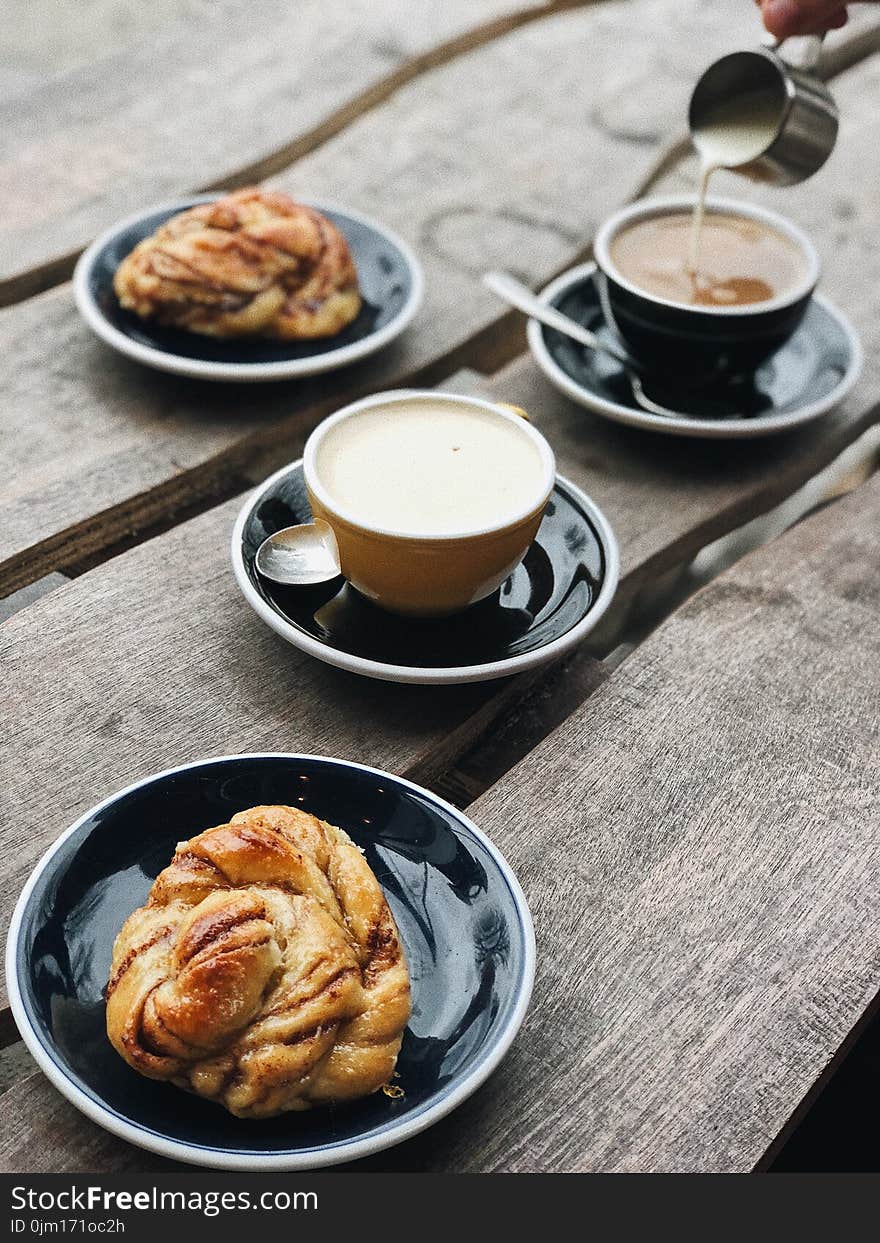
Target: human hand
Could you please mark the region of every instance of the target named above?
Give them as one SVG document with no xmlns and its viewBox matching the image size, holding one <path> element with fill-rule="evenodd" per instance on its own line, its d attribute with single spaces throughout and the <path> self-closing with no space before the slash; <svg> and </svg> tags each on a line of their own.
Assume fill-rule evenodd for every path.
<svg viewBox="0 0 880 1243">
<path fill-rule="evenodd" d="M 777 38 L 782 39 L 797 35 L 820 34 L 830 29 L 837 29 L 847 22 L 847 7 L 838 0 L 757 0 L 761 8 L 763 21 L 768 31 Z"/>
</svg>

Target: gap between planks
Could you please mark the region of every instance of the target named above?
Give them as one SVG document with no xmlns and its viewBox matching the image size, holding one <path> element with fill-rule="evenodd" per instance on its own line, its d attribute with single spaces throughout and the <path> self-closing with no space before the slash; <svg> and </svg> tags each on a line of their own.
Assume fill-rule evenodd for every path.
<svg viewBox="0 0 880 1243">
<path fill-rule="evenodd" d="M 340 391 L 244 438 L 209 460 L 179 473 L 155 487 L 82 520 L 8 558 L 0 572 L 0 596 L 6 595 L 55 570 L 74 576 L 163 531 L 184 518 L 191 517 L 229 499 L 299 451 L 310 428 L 329 411 L 373 389 L 366 376 Z M 395 384 L 429 386 L 441 383 L 458 370 L 470 367 L 488 376 L 525 349 L 522 317 L 516 312 L 506 312 L 439 357 L 398 377 Z M 424 65 L 426 57 L 435 57 L 432 67 L 454 58 L 450 49 L 470 50 L 541 16 L 589 6 L 567 2 L 541 6 L 497 19 L 408 63 Z M 880 48 L 880 27 L 872 26 L 849 35 L 826 53 L 826 76 L 833 77 L 854 66 Z M 637 199 L 656 186 L 687 153 L 687 144 L 679 140 L 672 142 L 628 196 Z M 560 271 L 591 256 L 589 244 L 568 256 Z M 404 66 L 398 73 L 418 74 Z"/>
<path fill-rule="evenodd" d="M 68 527 L 6 559 L 0 572 L 0 596 L 7 595 L 50 573 L 59 572 L 74 576 L 165 530 L 185 518 L 192 517 L 227 500 L 300 451 L 308 432 L 325 414 L 375 388 L 364 375 L 331 397 L 314 403 L 239 440 L 209 460 L 182 471 L 159 484 Z M 489 376 L 525 350 L 522 316 L 512 310 L 501 315 L 441 355 L 396 377 L 395 384 L 432 387 L 465 367 Z M 568 0 L 500 18 L 425 55 L 439 57 L 442 49 L 470 40 L 469 50 L 500 35 L 541 16 L 590 6 Z M 854 33 L 827 53 L 826 70 L 831 77 L 858 63 L 880 47 L 880 27 L 872 26 Z M 674 168 L 686 153 L 687 145 L 675 140 L 628 195 L 628 201 L 643 196 Z M 588 244 L 566 258 L 559 271 L 590 257 L 592 247 Z M 424 55 L 409 64 L 424 62 Z"/>
<path fill-rule="evenodd" d="M 880 1015 L 880 992 L 877 993 L 827 1064 L 754 1167 L 753 1173 L 771 1173 L 771 1167 L 779 1159 L 787 1145 L 828 1088 L 857 1046 Z"/>
<path fill-rule="evenodd" d="M 737 618 L 737 609 L 743 609 L 747 610 L 754 608 L 755 600 L 765 595 L 764 606 L 778 609 L 782 606 L 789 607 L 793 604 L 798 606 L 798 599 L 793 590 L 780 591 L 776 586 L 779 581 L 778 564 L 781 560 L 783 554 L 777 552 L 774 560 L 765 562 L 752 561 L 752 569 L 750 575 L 746 575 L 739 584 L 739 594 L 736 590 L 730 591 L 732 584 L 728 581 L 726 596 L 723 592 L 720 598 L 722 609 L 726 607 L 729 615 L 725 624 L 728 634 L 740 628 L 741 618 Z M 658 683 L 656 671 L 658 662 L 651 663 L 650 658 L 646 664 L 643 660 L 641 671 L 636 673 L 634 682 L 630 679 L 632 685 L 628 688 L 630 692 L 636 691 L 633 701 L 639 709 L 653 700 L 663 700 L 659 693 L 654 696 L 648 694 L 644 704 L 640 703 L 640 690 L 649 691 L 662 689 L 662 672 Z M 839 581 L 835 579 L 834 589 L 842 600 L 851 602 L 853 609 L 872 602 L 870 597 L 863 599 L 859 592 L 859 587 L 865 580 L 843 576 Z M 619 809 L 615 807 L 616 797 L 613 785 L 606 780 L 603 785 L 598 786 L 600 794 L 604 788 L 604 801 L 600 801 L 599 809 L 602 813 L 602 818 L 597 820 L 600 829 L 604 824 L 604 832 L 608 835 L 613 825 L 613 821 Z M 459 1124 L 458 1135 L 464 1138 L 456 1139 L 456 1132 L 448 1132 L 445 1137 L 440 1132 L 440 1147 L 437 1151 L 442 1155 L 437 1159 L 446 1160 L 449 1154 L 449 1150 L 443 1148 L 450 1140 L 455 1146 L 452 1151 L 453 1158 L 463 1151 L 467 1157 L 467 1144 L 472 1142 L 468 1137 L 467 1119 L 463 1126 Z M 692 641 L 700 638 L 700 617 L 705 615 L 705 604 L 702 609 L 692 606 L 674 623 L 680 632 L 684 626 L 684 635 Z M 610 699 L 608 693 L 604 697 L 604 704 L 603 709 L 610 720 L 615 721 L 614 694 L 617 693 L 623 716 L 619 723 L 622 727 L 632 723 L 627 720 L 628 713 L 626 707 L 630 700 L 626 693 L 615 692 L 612 688 Z M 497 1163 L 503 1156 L 506 1164 L 513 1160 L 514 1165 L 519 1164 L 521 1168 L 527 1168 L 521 1154 L 511 1150 L 505 1155 L 503 1150 L 504 1140 L 500 1141 L 496 1137 L 492 1137 L 495 1147 L 494 1157 L 488 1146 L 489 1161 Z M 814 546 L 817 536 L 817 532 L 821 533 L 821 528 L 817 527 L 814 521 L 810 528 L 810 534 L 800 540 L 801 550 L 798 555 L 801 559 L 800 565 L 809 564 L 814 552 Z M 681 1121 L 676 1122 L 675 1113 L 671 1112 L 668 1121 L 665 1115 L 662 1120 L 663 1124 L 659 1129 L 662 1133 L 665 1129 L 666 1134 L 667 1152 L 676 1153 L 676 1144 L 675 1127 L 683 1125 Z M 486 1089 L 488 1096 L 484 1093 L 477 1108 L 483 1111 L 484 1115 L 491 1119 L 493 1110 L 497 1111 L 497 1104 L 499 1087 L 497 1081 L 493 1081 L 495 1086 Z M 527 828 L 528 822 L 528 808 L 527 800 L 525 809 L 512 804 L 508 807 L 508 811 L 513 810 L 521 823 L 506 832 L 510 845 L 514 844 L 517 829 Z M 665 866 L 663 860 L 663 850 L 658 848 L 655 853 L 652 865 L 656 885 L 662 890 L 664 884 L 663 875 Z M 742 714 L 748 711 L 748 706 L 745 695 L 742 700 L 736 705 L 727 720 L 735 732 L 742 723 Z M 690 1024 L 691 1020 L 684 1011 L 677 1012 L 670 1010 L 671 1017 L 676 1020 L 678 1036 L 687 1035 L 684 1025 Z M 504 824 L 505 807 L 497 803 L 493 809 L 491 798 L 488 807 L 488 817 L 491 823 L 493 816 L 497 824 L 501 816 L 500 824 Z M 705 1054 L 710 1055 L 710 1065 L 714 1065 L 714 1056 L 713 1046 L 716 1042 L 714 1038 L 707 1041 L 703 1040 L 702 1046 L 695 1040 L 692 1045 L 696 1051 L 695 1056 L 699 1053 L 700 1046 L 705 1050 Z M 711 1096 L 713 1092 L 717 1093 L 724 1092 L 725 1097 L 731 1094 L 725 1087 L 722 1079 L 716 1074 L 715 1079 L 717 1087 L 713 1087 L 712 1083 L 709 1083 L 707 1101 L 710 1106 L 712 1103 Z M 684 900 L 688 895 L 685 886 L 672 880 L 669 884 L 670 891 L 676 900 Z M 537 885 L 540 880 L 541 868 L 553 878 L 553 867 L 552 859 L 549 865 L 540 862 L 537 875 L 532 875 L 532 884 Z M 583 744 L 583 753 L 580 758 L 585 762 L 593 758 L 593 751 L 596 745 L 588 739 Z M 682 643 L 682 636 L 679 632 L 677 639 L 673 638 L 670 648 L 671 652 L 685 650 L 691 646 L 691 642 Z M 783 1039 L 785 1032 L 770 1033 L 779 1037 L 776 1048 L 777 1060 L 784 1057 L 784 1051 L 786 1045 Z M 753 653 L 752 668 L 760 670 L 762 666 L 762 651 L 760 644 Z M 646 910 L 645 905 L 637 899 L 630 903 L 632 913 L 638 916 Z M 712 636 L 703 634 L 702 639 L 704 654 L 715 650 L 710 641 Z M 603 1153 L 601 1149 L 596 1151 L 595 1156 L 598 1163 L 613 1157 L 613 1153 L 607 1151 Z M 808 627 L 803 631 L 810 636 L 810 641 L 814 646 L 821 638 L 821 634 L 817 636 L 814 626 L 812 633 Z M 680 791 L 673 791 L 674 798 L 678 800 L 683 809 L 687 809 L 688 803 Z M 775 624 L 777 630 L 784 629 L 789 624 L 787 619 L 778 615 Z M 541 1108 L 541 1093 L 537 1094 L 538 1098 L 536 1103 L 536 1094 L 532 1092 L 531 1108 L 533 1112 L 535 1108 Z M 707 1141 L 703 1140 L 706 1152 L 711 1156 L 713 1151 L 719 1151 L 714 1146 L 716 1141 Z M 779 979 L 779 971 L 773 971 L 769 979 L 769 985 L 774 990 Z M 822 1054 L 822 1039 L 813 1042 L 815 1049 L 808 1050 L 818 1056 Z M 790 699 L 787 703 L 787 710 L 796 714 L 799 710 L 797 702 Z M 545 884 L 543 896 L 545 902 L 553 899 L 553 892 Z M 768 941 L 769 949 L 765 948 L 765 952 L 771 955 L 770 963 L 773 967 L 774 942 Z M 804 600 L 811 600 L 812 585 L 807 585 L 804 589 Z M 828 551 L 835 553 L 832 563 L 839 565 L 839 549 L 832 548 Z M 772 634 L 765 645 L 768 649 L 772 649 L 777 637 Z M 693 840 L 699 841 L 701 831 L 699 825 L 691 835 Z M 601 751 L 596 761 L 596 768 L 601 777 L 602 770 L 601 763 Z M 512 1074 L 516 1074 L 516 1062 L 512 1062 L 513 1070 L 506 1068 L 505 1073 L 508 1077 Z M 850 1032 L 843 1043 L 844 1047 L 857 1037 Z M 851 503 L 841 502 L 848 505 L 846 514 L 852 515 L 855 511 L 855 507 Z M 670 926 L 675 925 L 676 912 L 673 910 L 668 919 Z M 655 1092 L 655 1099 L 665 1104 L 662 1092 Z M 753 819 L 749 816 L 744 822 L 744 829 L 748 828 Z M 721 658 L 715 657 L 715 668 L 716 674 L 721 667 L 718 663 Z M 818 574 L 822 572 L 821 567 L 813 566 L 811 572 Z M 618 896 L 629 901 L 629 897 L 625 891 L 621 891 Z M 534 1021 L 541 1022 L 541 1007 L 535 1012 L 538 1017 Z M 576 1137 L 569 1137 L 569 1152 L 572 1152 L 572 1145 Z M 647 1134 L 650 1140 L 650 1128 L 642 1127 L 643 1134 Z M 674 676 L 668 680 L 673 687 L 678 683 Z M 541 859 L 541 855 L 532 851 L 532 859 Z M 777 869 L 771 866 L 769 873 L 770 877 L 774 875 Z M 709 881 L 713 881 L 713 873 L 706 873 L 706 877 Z M 686 941 L 686 937 L 678 937 L 679 946 Z M 429 1153 L 426 1159 L 429 1163 L 434 1160 L 434 1156 Z M 840 538 L 839 543 L 843 543 L 846 537 L 846 530 Z M 747 739 L 743 746 L 747 748 L 751 745 L 751 740 Z M 865 919 L 870 929 L 868 913 L 864 911 Z M 723 948 L 728 943 L 721 940 L 718 944 Z M 711 920 L 707 926 L 710 931 L 714 930 Z M 741 1054 L 741 1060 L 746 1060 L 747 1052 Z M 676 723 L 672 722 L 668 729 L 674 729 Z M 601 835 L 597 839 L 597 844 L 601 844 Z M 504 1084 L 499 1091 L 504 1095 Z M 661 748 L 667 744 L 661 739 Z M 735 941 L 731 943 L 733 949 L 737 946 Z M 633 1046 L 631 1042 L 629 1047 L 638 1047 L 638 1042 Z M 840 1044 L 836 1043 L 834 1048 L 841 1048 Z M 836 650 L 841 650 L 840 645 L 836 644 Z M 766 829 L 760 828 L 761 833 L 766 833 Z M 35 1075 L 28 1082 L 37 1080 Z M 528 1120 L 527 1112 L 524 1116 L 527 1124 Z M 817 869 L 813 868 L 814 880 Z M 613 900 L 611 906 L 612 912 L 615 904 Z M 685 960 L 683 968 L 689 967 Z M 829 693 L 826 688 L 826 694 L 833 694 L 833 689 Z M 613 853 L 609 857 L 613 863 Z M 795 941 L 793 949 L 798 949 Z M 713 664 L 709 662 L 710 672 Z M 485 805 L 482 812 L 487 813 Z M 609 701 L 612 706 L 609 713 Z M 718 877 L 714 877 L 714 881 L 718 882 Z M 418 1147 L 409 1151 L 418 1151 Z M 704 813 L 711 816 L 711 811 Z M 760 874 L 755 878 L 760 881 Z M 743 1142 L 743 1149 L 748 1138 Z M 789 539 L 788 548 L 792 546 Z M 636 1120 L 641 1124 L 642 1118 Z M 673 675 L 676 668 L 673 664 Z M 650 763 L 647 770 L 651 771 Z M 784 845 L 779 849 L 784 851 Z M 737 912 L 731 911 L 731 916 Z M 626 926 L 625 920 L 621 926 Z M 732 585 L 736 587 L 736 580 Z M 725 606 L 725 599 L 729 603 Z M 544 987 L 546 997 L 546 983 Z M 664 1072 L 669 1069 L 663 1067 Z M 669 1074 L 675 1073 L 673 1069 Z M 623 691 L 627 690 L 626 684 Z M 723 962 L 718 964 L 723 967 Z M 572 767 L 571 772 L 576 771 Z M 824 547 L 820 545 L 820 550 Z"/>
<path fill-rule="evenodd" d="M 268 426 L 237 442 L 204 463 L 177 474 L 156 487 L 143 491 L 9 557 L 0 569 L 0 599 L 53 571 L 74 577 L 171 528 L 183 520 L 197 516 L 250 488 L 282 463 L 298 456 L 311 429 L 330 412 L 372 392 L 375 386 L 365 379 Z M 462 345 L 426 365 L 403 373 L 395 387 L 435 387 L 460 370 L 472 369 L 483 375 L 492 374 L 524 349 L 525 340 L 515 312 L 509 312 L 483 329 Z"/>
<path fill-rule="evenodd" d="M 579 708 L 673 613 L 743 558 L 776 541 L 790 529 L 861 486 L 880 469 L 876 429 L 870 430 L 798 491 L 746 524 L 752 529 L 744 540 L 742 527 L 719 540 L 712 564 L 696 574 L 696 566 L 709 544 L 692 561 L 687 559 L 634 589 L 624 582 L 608 618 L 572 655 L 518 682 L 520 693 L 498 711 L 490 712 L 494 701 L 481 709 L 487 719 L 480 723 L 478 712 L 448 737 L 442 749 L 436 747 L 402 774 L 465 810 Z M 854 451 L 861 442 L 864 450 L 856 461 L 852 460 Z M 847 478 L 841 478 L 841 465 L 847 464 Z M 811 487 L 821 481 L 822 489 Z"/>
<path fill-rule="evenodd" d="M 618 663 L 605 660 L 611 640 L 603 644 L 593 639 L 571 655 L 546 668 L 500 684 L 499 692 L 446 736 L 441 746 L 434 746 L 404 769 L 401 776 L 426 786 L 464 811 L 566 720 L 611 676 Z M 815 1103 L 858 1038 L 864 1024 L 859 1025 L 794 1114 L 758 1166 L 763 1170 L 777 1157 L 784 1143 Z M 7 1005 L 0 1008 L 0 1050 L 21 1041 Z M 656 622 L 640 636 L 642 640 L 675 609 L 681 607 L 697 588 L 676 599 L 674 585 L 670 590 L 671 607 L 658 607 Z M 618 602 L 616 631 L 624 620 L 634 597 L 625 591 Z M 799 516 L 791 516 L 785 529 L 815 512 L 809 509 Z M 865 1024 L 880 1005 L 880 996 L 865 1015 Z M 462 377 L 458 386 L 463 392 L 469 388 L 468 377 Z M 736 559 L 755 551 L 755 546 L 743 549 Z M 770 537 L 769 544 L 785 532 L 781 529 Z M 863 482 L 860 477 L 851 488 Z"/>
<path fill-rule="evenodd" d="M 600 5 L 606 0 L 551 0 L 496 17 L 442 42 L 426 52 L 416 55 L 336 108 L 330 115 L 295 139 L 221 177 L 193 187 L 188 193 L 233 190 L 278 174 L 338 135 L 357 120 L 389 100 L 400 90 L 420 77 L 527 25 L 569 10 Z M 11 305 L 46 291 L 68 280 L 84 247 L 79 247 L 0 282 L 0 308 Z"/>
<path fill-rule="evenodd" d="M 464 807 L 471 802 L 587 698 L 605 678 L 600 665 L 581 654 L 532 679 L 509 698 L 510 712 L 499 719 L 498 704 L 473 718 L 447 739 L 445 747 L 415 762 L 404 775 L 433 786 Z M 101 545 L 92 524 L 85 522 L 74 560 L 70 560 L 70 532 L 64 533 L 68 555 L 52 563 L 53 541 L 35 548 L 48 556 L 10 585 L 10 590 L 58 568 L 74 574 L 98 564 L 121 551 L 238 493 L 251 482 L 238 473 L 235 449 L 196 472 L 103 514 L 127 533 L 113 545 Z M 582 1 L 550 4 L 494 21 L 409 62 L 386 81 L 363 93 L 362 99 L 384 89 L 345 121 L 290 157 L 290 163 L 335 134 L 357 116 L 380 103 L 413 78 L 530 21 L 566 9 L 586 6 Z M 438 383 L 463 366 L 473 366 L 485 374 L 497 370 L 523 350 L 521 319 L 515 312 L 502 315 L 451 354 L 410 375 L 410 382 Z M 838 50 L 828 76 L 836 76 L 880 48 L 880 30 L 871 28 Z M 688 151 L 687 140 L 677 140 L 662 155 L 631 196 L 636 199 L 647 192 L 671 170 Z M 0 1049 L 16 1042 L 18 1036 L 8 1007 L 0 1011 Z M 831 1067 L 783 1132 L 788 1135 L 833 1073 Z M 320 404 L 296 417 L 300 427 L 325 412 Z M 590 245 L 565 264 L 565 268 L 590 256 Z M 267 166 L 261 174 L 247 170 L 249 176 L 268 175 L 284 165 Z M 764 1165 L 779 1148 L 776 1143 L 760 1165 Z M 194 495 L 192 485 L 196 474 L 202 480 Z M 542 707 L 536 708 L 529 693 L 533 690 Z M 222 185 L 243 184 L 228 178 Z M 353 103 L 333 115 L 340 117 Z"/>
<path fill-rule="evenodd" d="M 442 744 L 419 757 L 399 775 L 427 787 L 464 809 L 586 700 L 606 679 L 606 672 L 599 661 L 583 650 L 549 668 L 506 681 L 502 690 L 447 735 Z M 6 1000 L 0 1007 L 0 1051 L 22 1041 Z"/>
<path fill-rule="evenodd" d="M 299 456 L 309 431 L 328 413 L 373 391 L 368 379 L 309 406 L 230 446 L 211 460 L 176 475 L 161 484 L 102 511 L 8 558 L 0 569 L 0 599 L 55 571 L 74 577 L 151 538 L 236 496 L 284 461 Z M 524 320 L 518 311 L 506 311 L 454 349 L 401 376 L 396 387 L 436 387 L 461 370 L 471 370 L 482 376 L 491 376 L 526 350 Z M 627 201 L 637 200 L 676 165 L 684 150 L 673 161 L 663 155 L 636 187 Z M 592 241 L 573 254 L 553 276 L 592 257 Z"/>
</svg>

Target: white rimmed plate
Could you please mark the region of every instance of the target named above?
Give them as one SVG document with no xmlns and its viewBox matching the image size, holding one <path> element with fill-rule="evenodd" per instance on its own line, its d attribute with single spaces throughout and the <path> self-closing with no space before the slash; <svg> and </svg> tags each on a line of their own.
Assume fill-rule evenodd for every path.
<svg viewBox="0 0 880 1243">
<path fill-rule="evenodd" d="M 6 975 L 11 1007 L 24 1041 L 54 1086 L 91 1120 L 121 1138 L 167 1158 L 216 1168 L 246 1170 L 311 1169 L 367 1156 L 416 1135 L 454 1109 L 483 1083 L 502 1060 L 525 1016 L 534 979 L 535 945 L 531 918 L 522 890 L 502 855 L 470 820 L 439 797 L 401 778 L 348 761 L 306 755 L 260 754 L 222 757 L 183 765 L 136 782 L 88 811 L 57 840 L 38 863 L 16 905 L 6 946 Z M 363 849 L 386 894 L 401 933 L 411 976 L 414 1006 L 397 1065 L 399 1094 L 376 1093 L 356 1102 L 258 1121 L 237 1119 L 216 1104 L 136 1073 L 118 1056 L 106 1037 L 104 995 L 114 937 L 131 911 L 143 903 L 155 876 L 170 860 L 177 843 L 251 805 L 287 802 L 341 825 Z"/>
<path fill-rule="evenodd" d="M 110 346 L 133 360 L 166 372 L 212 381 L 255 382 L 295 379 L 339 368 L 368 357 L 394 340 L 408 326 L 422 303 L 424 284 L 421 266 L 409 246 L 389 229 L 356 211 L 329 203 L 302 200 L 326 215 L 347 238 L 356 266 L 363 299 L 362 309 L 356 320 L 331 339 L 293 342 L 258 339 L 219 339 L 154 324 L 121 307 L 113 289 L 113 277 L 120 262 L 142 240 L 153 233 L 166 219 L 196 204 L 217 200 L 218 194 L 192 196 L 164 206 L 151 208 L 121 221 L 101 235 L 82 255 L 74 272 L 73 285 L 76 304 L 91 329 Z"/>
</svg>

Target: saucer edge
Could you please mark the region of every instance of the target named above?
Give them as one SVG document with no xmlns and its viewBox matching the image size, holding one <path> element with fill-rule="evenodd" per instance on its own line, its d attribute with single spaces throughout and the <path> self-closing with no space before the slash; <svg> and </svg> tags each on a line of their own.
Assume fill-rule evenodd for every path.
<svg viewBox="0 0 880 1243">
<path fill-rule="evenodd" d="M 103 250 L 115 237 L 147 216 L 166 210 L 184 210 L 199 203 L 216 201 L 220 196 L 216 193 L 191 196 L 143 209 L 117 221 L 97 237 L 78 258 L 72 279 L 75 304 L 87 325 L 107 346 L 143 365 L 168 373 L 207 381 L 253 383 L 304 378 L 349 365 L 382 349 L 406 329 L 420 309 L 424 300 L 425 280 L 422 266 L 411 247 L 395 232 L 367 215 L 329 200 L 303 200 L 304 204 L 320 211 L 331 211 L 350 218 L 385 238 L 400 252 L 410 273 L 411 288 L 406 301 L 395 318 L 372 334 L 350 344 L 309 358 L 258 363 L 226 363 L 186 357 L 160 350 L 135 340 L 109 322 L 93 298 L 89 285 L 92 269 Z"/>
<path fill-rule="evenodd" d="M 493 680 L 539 667 L 572 648 L 596 626 L 611 604 L 619 582 L 620 556 L 617 541 L 609 522 L 597 505 L 575 484 L 557 472 L 556 479 L 573 492 L 594 526 L 602 547 L 605 564 L 605 573 L 599 593 L 584 617 L 569 630 L 541 648 L 502 660 L 467 666 L 414 667 L 397 665 L 352 655 L 321 643 L 290 624 L 268 605 L 254 589 L 246 572 L 242 555 L 242 535 L 249 516 L 263 494 L 303 460 L 299 459 L 275 471 L 247 497 L 236 519 L 231 536 L 231 559 L 236 582 L 246 601 L 266 624 L 289 643 L 319 660 L 358 675 L 401 684 L 427 685 L 462 684 Z"/>
<path fill-rule="evenodd" d="M 532 318 L 527 321 L 527 338 L 530 350 L 538 366 L 550 382 L 578 405 L 617 423 L 676 436 L 723 440 L 758 438 L 788 431 L 817 419 L 837 406 L 857 383 L 863 367 L 864 355 L 860 339 L 849 319 L 831 300 L 821 293 L 814 293 L 813 298 L 841 327 L 850 347 L 850 363 L 847 371 L 832 391 L 820 400 L 806 405 L 789 415 L 735 420 L 701 420 L 683 416 L 675 420 L 606 400 L 590 393 L 575 381 L 559 366 L 545 345 L 543 325 Z M 565 271 L 539 292 L 538 297 L 547 304 L 576 283 L 594 275 L 597 269 L 595 262 L 588 262 Z"/>
<path fill-rule="evenodd" d="M 531 1000 L 536 968 L 536 945 L 533 921 L 525 894 L 508 861 L 490 839 L 465 813 L 434 793 L 404 778 L 367 765 L 335 757 L 279 752 L 256 752 L 203 758 L 160 771 L 130 784 L 88 809 L 53 842 L 36 863 L 17 900 L 9 925 L 4 960 L 10 1007 L 23 1042 L 51 1084 L 85 1116 L 119 1138 L 163 1157 L 210 1169 L 281 1171 L 322 1168 L 383 1151 L 416 1136 L 454 1110 L 486 1081 L 506 1055 L 521 1026 Z M 513 1010 L 495 1045 L 455 1089 L 390 1135 L 385 1133 L 328 1150 L 298 1153 L 294 1149 L 274 1157 L 246 1156 L 224 1149 L 208 1150 L 211 1160 L 205 1161 L 205 1151 L 178 1140 L 167 1139 L 120 1118 L 96 1102 L 68 1078 L 40 1041 L 27 1015 L 18 980 L 18 954 L 22 920 L 31 894 L 44 870 L 58 850 L 88 820 L 121 797 L 149 783 L 208 763 L 252 759 L 318 760 L 365 772 L 394 782 L 435 803 L 455 820 L 463 824 L 493 859 L 510 892 L 521 926 L 524 944 L 520 990 Z"/>
</svg>

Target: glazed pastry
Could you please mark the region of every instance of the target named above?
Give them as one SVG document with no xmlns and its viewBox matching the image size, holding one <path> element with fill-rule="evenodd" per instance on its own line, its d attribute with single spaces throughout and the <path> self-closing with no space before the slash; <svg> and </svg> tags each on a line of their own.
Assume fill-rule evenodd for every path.
<svg viewBox="0 0 880 1243">
<path fill-rule="evenodd" d="M 128 917 L 114 944 L 107 998 L 107 1032 L 114 1047 L 130 1066 L 149 1078 L 169 1081 L 221 1104 L 237 1116 L 255 1118 L 361 1097 L 382 1087 L 391 1078 L 410 1011 L 409 977 L 396 926 L 380 887 L 362 853 L 342 830 L 288 806 L 254 807 L 180 845 L 170 865 L 154 881 L 147 904 Z"/>
<path fill-rule="evenodd" d="M 346 240 L 326 217 L 280 193 L 251 188 L 234 192 L 212 203 L 200 204 L 169 219 L 153 235 L 139 243 L 120 264 L 114 276 L 114 288 L 121 305 L 145 319 L 215 337 L 265 336 L 286 339 L 322 338 L 335 335 L 358 316 L 361 304 L 356 271 Z"/>
</svg>

